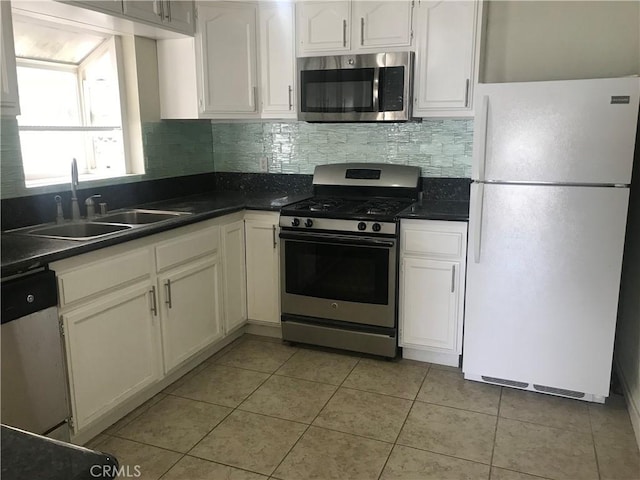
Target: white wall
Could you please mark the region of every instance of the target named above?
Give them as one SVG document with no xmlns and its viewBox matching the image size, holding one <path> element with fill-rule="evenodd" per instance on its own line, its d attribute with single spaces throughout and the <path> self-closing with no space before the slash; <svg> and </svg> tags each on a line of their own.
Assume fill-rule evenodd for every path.
<svg viewBox="0 0 640 480">
<path fill-rule="evenodd" d="M 485 4 L 486 16 L 486 25 L 481 73 L 481 81 L 486 83 L 611 77 L 640 74 L 640 1 L 490 1 Z"/>
</svg>

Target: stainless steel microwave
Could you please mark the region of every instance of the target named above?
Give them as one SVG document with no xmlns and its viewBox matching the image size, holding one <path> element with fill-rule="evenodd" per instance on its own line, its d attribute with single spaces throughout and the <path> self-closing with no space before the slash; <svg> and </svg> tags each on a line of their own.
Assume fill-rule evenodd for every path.
<svg viewBox="0 0 640 480">
<path fill-rule="evenodd" d="M 413 52 L 395 52 L 388 53 L 297 58 L 299 92 L 298 119 L 310 122 L 399 122 L 409 120 L 411 115 L 411 95 L 413 64 Z"/>
</svg>

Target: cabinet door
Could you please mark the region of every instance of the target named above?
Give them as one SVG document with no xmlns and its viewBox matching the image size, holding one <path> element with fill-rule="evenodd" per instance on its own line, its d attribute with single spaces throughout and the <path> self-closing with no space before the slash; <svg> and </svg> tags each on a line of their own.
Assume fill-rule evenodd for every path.
<svg viewBox="0 0 640 480">
<path fill-rule="evenodd" d="M 158 380 L 161 376 L 159 321 L 152 313 L 151 284 L 144 282 L 126 288 L 62 315 L 64 325 L 73 413 L 76 431 L 82 429 L 136 393 Z"/>
<path fill-rule="evenodd" d="M 123 3 L 123 11 L 126 16 L 136 19 L 161 25 L 163 22 L 166 14 L 162 0 L 125 0 Z"/>
<path fill-rule="evenodd" d="M 231 3 L 203 3 L 198 6 L 198 26 L 202 67 L 203 101 L 202 109 L 205 114 L 246 113 L 257 113 L 257 62 L 255 33 L 256 29 L 257 8 L 255 4 Z"/>
<path fill-rule="evenodd" d="M 179 0 L 165 0 L 163 6 L 166 12 L 165 17 L 168 21 L 167 25 L 173 30 L 181 32 L 189 35 L 193 35 L 195 31 L 195 18 L 194 3 L 193 1 Z"/>
<path fill-rule="evenodd" d="M 461 116 L 471 116 L 471 90 L 474 83 L 476 22 L 478 6 L 477 1 L 455 1 L 446 0 L 437 2 L 424 2 L 418 8 L 418 28 L 416 46 L 417 52 L 415 72 L 414 103 L 414 116 L 451 116 L 457 114 Z"/>
<path fill-rule="evenodd" d="M 280 288 L 278 227 L 276 221 L 272 222 L 247 219 L 245 223 L 246 231 L 247 287 L 248 319 L 276 323 L 280 323 Z"/>
<path fill-rule="evenodd" d="M 410 46 L 412 41 L 412 24 L 411 19 L 413 6 L 410 1 L 358 1 L 353 3 L 353 48 L 383 47 Z"/>
<path fill-rule="evenodd" d="M 293 3 L 264 3 L 259 6 L 260 22 L 260 31 L 262 103 L 262 118 L 296 118 L 295 97 L 295 68 Z"/>
<path fill-rule="evenodd" d="M 351 10 L 349 1 L 336 1 L 320 2 L 310 1 L 298 3 L 297 25 L 298 29 L 298 46 L 300 55 L 308 53 L 328 51 L 348 51 L 351 47 Z"/>
<path fill-rule="evenodd" d="M 0 79 L 1 95 L 0 106 L 2 115 L 19 115 L 19 104 L 17 78 L 15 57 L 13 33 L 11 11 L 11 3 L 3 0 L 0 4 L 1 42 L 0 49 Z"/>
<path fill-rule="evenodd" d="M 190 263 L 183 267 L 179 267 L 164 275 L 158 277 L 159 298 L 161 314 L 162 337 L 165 374 L 222 336 L 221 307 L 221 273 L 220 256 L 214 255 L 203 260 Z"/>
<path fill-rule="evenodd" d="M 245 251 L 244 220 L 222 226 L 222 248 L 224 279 L 224 315 L 225 333 L 229 332 L 245 322 L 247 318 L 247 305 L 245 265 Z"/>
<path fill-rule="evenodd" d="M 459 346 L 457 340 L 460 273 L 460 264 L 456 262 L 439 261 L 419 258 L 405 257 L 402 261 L 400 293 L 401 297 L 400 314 L 400 341 L 402 346 L 430 347 L 454 353 L 458 353 Z"/>
</svg>

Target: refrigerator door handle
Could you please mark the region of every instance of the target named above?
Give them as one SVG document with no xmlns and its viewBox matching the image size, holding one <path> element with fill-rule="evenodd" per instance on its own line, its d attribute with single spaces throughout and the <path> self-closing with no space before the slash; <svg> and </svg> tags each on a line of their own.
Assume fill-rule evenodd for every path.
<svg viewBox="0 0 640 480">
<path fill-rule="evenodd" d="M 473 175 L 474 179 L 481 181 L 485 180 L 486 159 L 487 137 L 489 99 L 489 95 L 484 95 L 482 98 L 481 110 L 477 118 L 478 124 L 478 141 L 473 143 L 475 148 L 474 155 L 474 160 L 473 164 L 474 168 Z"/>
<path fill-rule="evenodd" d="M 475 196 L 476 196 L 474 204 L 476 208 L 475 209 L 473 232 L 474 258 L 474 263 L 480 263 L 481 247 L 483 212 L 484 184 L 480 183 L 475 184 Z"/>
</svg>

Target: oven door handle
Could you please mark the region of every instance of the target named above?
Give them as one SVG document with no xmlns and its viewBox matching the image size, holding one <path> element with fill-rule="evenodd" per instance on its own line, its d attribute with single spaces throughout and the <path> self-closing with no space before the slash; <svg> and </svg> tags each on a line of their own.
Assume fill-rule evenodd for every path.
<svg viewBox="0 0 640 480">
<path fill-rule="evenodd" d="M 391 248 L 395 246 L 395 240 L 378 239 L 367 237 L 366 238 L 342 235 L 324 234 L 319 234 L 315 233 L 311 234 L 304 233 L 280 232 L 280 238 L 286 240 L 292 240 L 316 243 L 327 243 L 343 245 L 364 246 L 380 247 Z"/>
</svg>

